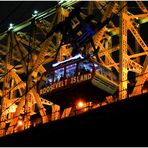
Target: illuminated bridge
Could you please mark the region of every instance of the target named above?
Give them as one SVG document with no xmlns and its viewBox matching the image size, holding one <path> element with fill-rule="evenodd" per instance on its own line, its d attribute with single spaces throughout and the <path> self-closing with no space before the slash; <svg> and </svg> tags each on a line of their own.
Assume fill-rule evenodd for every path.
<svg viewBox="0 0 148 148">
<path fill-rule="evenodd" d="M 66 125 L 64 120 L 73 120 L 72 117 L 81 118 L 83 123 L 86 119 L 83 117 L 88 115 L 90 120 L 95 119 L 93 112 L 100 115 L 100 121 L 102 116 L 108 116 L 106 112 L 107 108 L 111 115 L 114 109 L 118 112 L 126 111 L 126 107 L 131 108 L 128 105 L 128 99 L 130 104 L 136 100 L 140 100 L 140 96 L 147 97 L 148 89 L 148 41 L 147 37 L 148 19 L 148 2 L 144 1 L 86 1 L 65 1 L 58 3 L 53 7 L 43 12 L 35 11 L 31 18 L 17 25 L 11 24 L 7 30 L 0 34 L 0 100 L 0 134 L 1 138 L 32 130 L 36 129 L 43 124 L 47 126 L 53 123 L 57 124 L 61 122 Z M 124 109 L 119 111 L 116 105 L 117 104 Z M 106 127 L 110 125 L 105 124 Z"/>
</svg>

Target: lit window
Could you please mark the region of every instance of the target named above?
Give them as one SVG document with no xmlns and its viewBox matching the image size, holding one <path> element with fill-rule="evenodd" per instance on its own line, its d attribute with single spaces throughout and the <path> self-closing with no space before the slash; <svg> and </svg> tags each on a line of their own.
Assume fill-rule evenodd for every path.
<svg viewBox="0 0 148 148">
<path fill-rule="evenodd" d="M 63 79 L 64 75 L 64 68 L 60 68 L 60 69 L 55 70 L 54 81 L 55 82 L 57 82 Z"/>
<path fill-rule="evenodd" d="M 73 77 L 76 71 L 76 64 L 73 64 L 66 67 L 66 76 L 67 78 L 72 77 Z"/>
</svg>

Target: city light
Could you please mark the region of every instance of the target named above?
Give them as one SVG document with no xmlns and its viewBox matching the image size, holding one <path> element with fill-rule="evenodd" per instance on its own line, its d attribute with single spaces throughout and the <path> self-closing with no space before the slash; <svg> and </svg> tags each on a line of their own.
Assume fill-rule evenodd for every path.
<svg viewBox="0 0 148 148">
<path fill-rule="evenodd" d="M 8 30 L 13 29 L 14 25 L 15 24 L 10 23 L 9 26 Z"/>
<path fill-rule="evenodd" d="M 38 11 L 36 10 L 35 9 L 32 15 L 34 17 L 38 15 Z"/>
<path fill-rule="evenodd" d="M 81 100 L 79 103 L 78 101 L 78 107 L 81 108 L 85 105 L 84 104 Z"/>
<path fill-rule="evenodd" d="M 61 0 L 57 3 L 62 4 L 64 1 L 65 3 L 65 0 Z"/>
<path fill-rule="evenodd" d="M 13 104 L 14 105 L 10 105 L 9 110 L 9 112 L 15 113 L 16 111 L 17 105 Z"/>
<path fill-rule="evenodd" d="M 18 121 L 18 126 L 22 126 L 23 125 L 23 121 L 21 120 Z"/>
</svg>

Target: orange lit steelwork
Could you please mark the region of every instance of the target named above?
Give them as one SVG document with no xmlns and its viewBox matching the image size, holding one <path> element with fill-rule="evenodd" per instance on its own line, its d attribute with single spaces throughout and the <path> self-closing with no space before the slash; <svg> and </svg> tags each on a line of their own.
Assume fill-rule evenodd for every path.
<svg viewBox="0 0 148 148">
<path fill-rule="evenodd" d="M 82 10 L 81 7 L 80 1 L 65 1 L 58 4 L 58 7 L 54 7 L 40 13 L 36 11 L 34 15 L 29 19 L 17 25 L 10 24 L 8 30 L 0 34 L 0 84 L 0 95 L 1 99 L 0 108 L 0 136 L 4 136 L 18 131 L 17 126 L 22 126 L 21 130 L 29 128 L 33 120 L 34 116 L 39 114 L 40 118 L 35 121 L 33 125 L 36 125 L 40 123 L 46 123 L 50 121 L 55 120 L 69 116 L 73 110 L 73 106 L 64 109 L 61 115 L 59 112 L 62 107 L 58 104 L 53 103 L 50 98 L 46 99 L 39 94 L 37 90 L 37 85 L 44 76 L 43 74 L 49 70 L 51 65 L 56 61 L 57 63 L 70 58 L 77 52 L 86 56 L 90 56 L 91 59 L 98 62 L 105 67 L 115 72 L 118 78 L 119 90 L 113 95 L 109 95 L 104 99 L 108 100 L 102 103 L 102 106 L 133 96 L 139 95 L 143 93 L 148 93 L 148 89 L 147 85 L 148 79 L 148 45 L 147 38 L 144 33 L 144 30 L 148 22 L 148 10 L 144 1 L 136 1 L 132 3 L 136 6 L 135 12 L 132 8 L 129 1 L 125 2 L 114 1 L 91 1 L 85 2 Z M 60 30 L 61 25 L 57 30 L 56 26 L 66 20 L 70 20 L 70 26 L 64 25 L 66 27 Z M 79 107 L 83 107 L 85 101 L 81 102 Z M 90 26 L 97 28 L 94 33 Z M 73 45 L 72 43 L 75 38 L 77 44 Z M 78 10 L 78 13 L 72 15 L 72 12 Z M 96 105 L 97 107 L 101 106 L 101 103 Z M 22 116 L 22 122 L 18 117 Z M 117 19 L 112 19 L 112 15 Z M 101 24 L 99 27 L 95 25 Z M 47 113 L 50 112 L 51 116 Z"/>
</svg>

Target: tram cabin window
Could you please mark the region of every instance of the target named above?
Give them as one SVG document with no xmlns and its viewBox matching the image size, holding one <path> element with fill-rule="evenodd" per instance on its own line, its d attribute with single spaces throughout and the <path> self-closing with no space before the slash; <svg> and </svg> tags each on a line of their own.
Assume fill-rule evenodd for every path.
<svg viewBox="0 0 148 148">
<path fill-rule="evenodd" d="M 94 65 L 97 73 L 98 72 L 101 74 L 103 74 L 103 69 L 101 65 L 100 67 L 100 65 L 95 63 Z"/>
<path fill-rule="evenodd" d="M 115 74 L 110 70 L 104 67 L 100 66 L 100 65 L 95 63 L 95 67 L 97 72 L 98 72 L 102 75 L 106 77 L 111 80 L 116 81 L 117 81 L 117 78 Z"/>
<path fill-rule="evenodd" d="M 92 72 L 93 70 L 93 66 L 92 62 L 91 62 L 87 60 L 83 60 L 85 61 L 80 62 L 78 66 L 78 75 L 83 74 L 88 72 Z"/>
<path fill-rule="evenodd" d="M 53 82 L 53 73 L 49 73 L 48 75 L 47 73 L 47 77 L 46 84 L 52 84 Z"/>
<path fill-rule="evenodd" d="M 60 68 L 60 69 L 55 70 L 54 75 L 54 82 L 57 82 L 61 80 L 64 76 L 64 68 Z"/>
<path fill-rule="evenodd" d="M 66 78 L 73 77 L 75 75 L 76 71 L 76 65 L 78 64 L 71 64 L 73 65 L 66 66 Z"/>
</svg>

